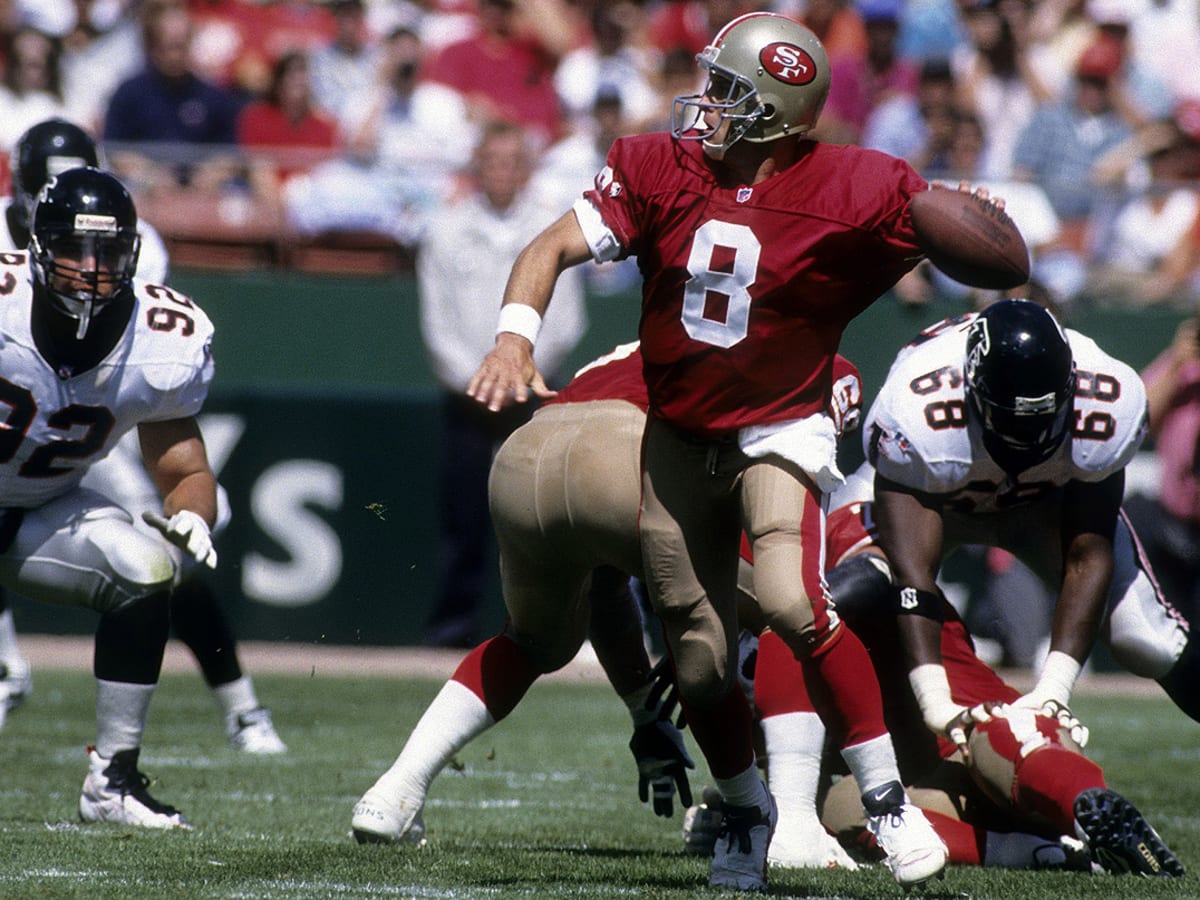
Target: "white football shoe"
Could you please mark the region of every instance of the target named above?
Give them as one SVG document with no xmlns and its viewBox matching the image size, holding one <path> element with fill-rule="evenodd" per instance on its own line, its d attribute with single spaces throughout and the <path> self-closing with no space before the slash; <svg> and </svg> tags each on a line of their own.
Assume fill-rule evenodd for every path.
<svg viewBox="0 0 1200 900">
<path fill-rule="evenodd" d="M 190 830 L 191 826 L 175 808 L 157 801 L 146 791 L 151 780 L 137 769 L 140 748 L 119 751 L 110 759 L 102 758 L 93 747 L 88 747 L 89 771 L 84 783 L 79 803 L 79 815 L 84 822 L 103 822 L 149 828 L 168 829 L 178 828 Z"/>
<path fill-rule="evenodd" d="M 423 847 L 426 843 L 423 816 L 423 798 L 409 797 L 389 797 L 373 786 L 354 806 L 351 825 L 354 837 L 359 844 L 370 843 L 401 844 Z"/>
<path fill-rule="evenodd" d="M 900 885 L 906 888 L 921 884 L 943 873 L 948 860 L 948 849 L 919 808 L 909 802 L 900 782 L 892 782 L 861 796 L 867 816 L 867 828 L 875 837 L 879 847 L 885 855 L 884 862 Z"/>
<path fill-rule="evenodd" d="M 821 824 L 815 813 L 808 815 L 789 813 L 780 805 L 779 820 L 771 840 L 768 852 L 768 865 L 781 868 L 834 869 L 856 870 L 858 865 L 841 846 L 834 836 L 830 835 Z"/>
<path fill-rule="evenodd" d="M 249 754 L 260 755 L 276 755 L 286 753 L 288 749 L 275 730 L 269 710 L 260 707 L 250 712 L 234 716 L 227 721 L 226 729 L 231 745 L 236 749 Z"/>
</svg>

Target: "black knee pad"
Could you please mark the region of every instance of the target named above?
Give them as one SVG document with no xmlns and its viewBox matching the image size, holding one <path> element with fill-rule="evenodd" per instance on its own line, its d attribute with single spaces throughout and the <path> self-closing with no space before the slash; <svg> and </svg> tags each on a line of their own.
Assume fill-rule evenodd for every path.
<svg viewBox="0 0 1200 900">
<path fill-rule="evenodd" d="M 831 593 L 837 614 L 853 628 L 856 624 L 895 615 L 891 599 L 892 584 L 890 567 L 884 559 L 873 554 L 863 553 L 850 558 L 826 574 L 826 581 Z"/>
<path fill-rule="evenodd" d="M 155 684 L 158 680 L 169 629 L 169 591 L 163 590 L 136 601 L 117 611 L 102 614 L 96 631 L 93 672 L 98 679 L 139 684 Z"/>
</svg>

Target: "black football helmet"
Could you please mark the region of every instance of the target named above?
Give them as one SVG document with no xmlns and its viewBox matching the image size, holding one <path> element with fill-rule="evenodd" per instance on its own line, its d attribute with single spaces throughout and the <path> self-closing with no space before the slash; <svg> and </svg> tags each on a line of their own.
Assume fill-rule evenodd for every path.
<svg viewBox="0 0 1200 900">
<path fill-rule="evenodd" d="M 12 236 L 18 245 L 24 247 L 27 243 L 33 206 L 41 189 L 49 177 L 69 169 L 85 166 L 99 167 L 99 155 L 95 142 L 82 128 L 64 119 L 52 118 L 33 125 L 21 135 L 15 145 L 10 158 L 13 222 L 24 234 Z"/>
<path fill-rule="evenodd" d="M 988 306 L 969 324 L 966 344 L 965 389 L 969 403 L 982 424 L 984 446 L 995 462 L 1008 472 L 1019 473 L 1048 459 L 1062 443 L 1070 428 L 1076 379 L 1073 355 L 1066 336 L 1056 319 L 1045 307 L 1024 299 L 1003 299 Z"/>
<path fill-rule="evenodd" d="M 38 295 L 46 297 L 54 308 L 75 322 L 75 340 L 83 341 L 96 314 L 115 298 L 131 289 L 140 249 L 136 208 L 128 191 L 115 176 L 91 167 L 80 167 L 51 176 L 39 194 L 33 209 L 30 260 Z"/>
</svg>

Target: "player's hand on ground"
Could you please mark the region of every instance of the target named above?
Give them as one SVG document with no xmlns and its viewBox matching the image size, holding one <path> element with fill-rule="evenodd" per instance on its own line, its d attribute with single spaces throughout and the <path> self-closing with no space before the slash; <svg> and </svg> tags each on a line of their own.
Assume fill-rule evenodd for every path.
<svg viewBox="0 0 1200 900">
<path fill-rule="evenodd" d="M 638 788 L 640 801 L 645 804 L 653 797 L 653 809 L 657 816 L 672 817 L 674 794 L 678 791 L 680 802 L 684 808 L 692 806 L 692 796 L 686 770 L 696 767 L 685 746 L 682 734 L 670 721 L 660 719 L 636 727 L 629 744 L 637 765 L 639 776 Z"/>
<path fill-rule="evenodd" d="M 549 399 L 558 393 L 547 387 L 533 360 L 532 346 L 526 338 L 512 333 L 503 332 L 497 335 L 495 346 L 486 356 L 468 385 L 466 394 L 495 413 L 513 400 L 518 403 L 527 402 L 530 391 L 541 399 Z"/>
<path fill-rule="evenodd" d="M 687 807 L 684 817 L 682 833 L 686 851 L 701 856 L 712 856 L 719 834 L 723 814 L 721 794 L 714 787 L 708 786 L 703 789 L 701 804 Z"/>
<path fill-rule="evenodd" d="M 150 511 L 143 512 L 142 517 L 144 521 L 162 533 L 167 540 L 187 553 L 194 559 L 212 569 L 216 568 L 217 556 L 208 524 L 201 516 L 189 510 L 181 510 L 169 518 Z"/>
</svg>

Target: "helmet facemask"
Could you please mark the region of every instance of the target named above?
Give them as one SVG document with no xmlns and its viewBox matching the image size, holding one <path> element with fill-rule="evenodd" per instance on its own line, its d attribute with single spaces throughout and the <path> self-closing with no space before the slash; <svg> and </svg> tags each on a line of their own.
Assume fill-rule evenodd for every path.
<svg viewBox="0 0 1200 900">
<path fill-rule="evenodd" d="M 967 395 L 983 427 L 983 442 L 989 454 L 1007 472 L 1018 473 L 1046 461 L 1062 444 L 1068 432 L 1076 376 L 1072 371 L 1068 384 L 1058 391 L 1039 397 L 1015 397 L 1011 405 L 992 401 L 968 381 Z"/>
<path fill-rule="evenodd" d="M 767 111 L 759 100 L 756 87 L 750 79 L 717 64 L 716 60 L 720 52 L 717 47 L 709 46 L 696 57 L 699 64 L 707 73 L 707 83 L 702 93 L 674 97 L 672 109 L 672 134 L 678 139 L 702 141 L 706 155 L 717 160 L 722 159 L 729 148 L 743 136 Z M 716 123 L 710 127 L 704 118 L 707 111 L 717 112 Z"/>
<path fill-rule="evenodd" d="M 994 346 L 987 310 L 976 319 L 969 327 L 965 368 L 965 392 L 971 408 L 981 423 L 984 446 L 994 461 L 1010 474 L 1022 472 L 1049 459 L 1063 443 L 1071 426 L 1076 378 L 1075 366 L 1065 339 L 1052 317 L 1039 308 L 1038 316 L 1045 316 L 1044 333 L 1051 330 L 1061 338 L 1061 347 L 1028 339 L 1027 345 L 1038 350 L 1021 350 L 1021 342 L 1012 340 L 1012 335 L 1032 334 L 1028 325 L 1009 327 L 1009 338 L 1000 340 L 1007 346 Z M 1023 301 L 1000 301 L 996 308 L 1002 314 L 1014 304 L 1028 304 Z"/>
<path fill-rule="evenodd" d="M 828 93 L 830 81 L 829 62 L 817 36 L 799 22 L 774 13 L 754 12 L 733 19 L 696 58 L 707 79 L 703 93 L 676 97 L 672 109 L 672 134 L 676 139 L 702 141 L 705 154 L 716 161 L 724 158 L 730 147 L 740 141 L 759 144 L 805 134 L 815 126 Z"/>
<path fill-rule="evenodd" d="M 33 235 L 31 245 L 35 271 L 54 307 L 77 322 L 75 340 L 84 340 L 93 320 L 119 293 L 131 284 L 140 248 L 140 238 L 134 229 L 117 229 L 115 217 L 79 214 L 76 218 L 76 229 L 44 236 Z"/>
</svg>

